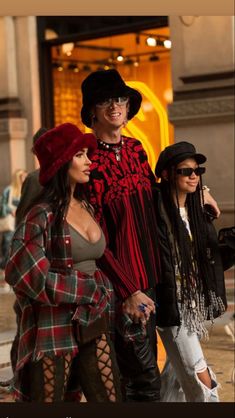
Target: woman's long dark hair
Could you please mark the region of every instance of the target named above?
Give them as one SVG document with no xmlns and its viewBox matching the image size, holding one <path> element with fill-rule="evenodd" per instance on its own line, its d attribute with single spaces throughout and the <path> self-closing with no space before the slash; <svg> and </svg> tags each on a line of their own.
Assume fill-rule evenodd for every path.
<svg viewBox="0 0 235 418">
<path fill-rule="evenodd" d="M 53 225 L 58 226 L 63 222 L 64 217 L 66 215 L 71 198 L 71 188 L 69 179 L 68 172 L 71 162 L 71 160 L 61 167 L 42 189 L 33 200 L 28 203 L 24 210 L 22 217 L 24 217 L 31 208 L 36 205 L 42 203 L 46 203 L 50 206 L 53 213 L 54 214 Z M 81 201 L 85 201 L 88 209 L 91 208 L 87 200 L 85 189 L 82 184 L 77 184 L 75 188 L 74 195 L 76 199 Z"/>
<path fill-rule="evenodd" d="M 209 261 L 207 257 L 207 232 L 205 215 L 203 207 L 204 203 L 202 189 L 202 181 L 201 177 L 198 185 L 194 193 L 188 193 L 186 200 L 186 205 L 192 237 L 192 240 L 180 215 L 179 204 L 176 185 L 176 174 L 175 167 L 173 166 L 168 169 L 168 180 L 162 180 L 161 188 L 164 206 L 170 222 L 175 243 L 175 252 L 177 259 L 177 263 L 181 279 L 181 300 L 184 302 L 194 299 L 193 294 L 194 290 L 192 284 L 193 281 L 199 295 L 203 293 L 208 302 L 208 281 L 210 284 L 209 289 L 213 280 L 212 273 L 209 265 Z M 176 205 L 173 197 L 173 192 L 176 192 Z"/>
</svg>

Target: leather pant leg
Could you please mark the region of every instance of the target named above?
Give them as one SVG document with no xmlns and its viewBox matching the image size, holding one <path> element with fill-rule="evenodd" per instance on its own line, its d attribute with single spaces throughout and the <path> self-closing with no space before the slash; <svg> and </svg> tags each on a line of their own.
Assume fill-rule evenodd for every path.
<svg viewBox="0 0 235 418">
<path fill-rule="evenodd" d="M 157 351 L 156 320 L 155 315 L 151 315 L 146 328 L 146 337 L 126 343 L 120 334 L 116 333 L 115 346 L 118 363 L 122 377 L 123 394 L 126 401 L 149 402 L 158 402 L 160 399 L 160 373 L 157 364 Z"/>
</svg>

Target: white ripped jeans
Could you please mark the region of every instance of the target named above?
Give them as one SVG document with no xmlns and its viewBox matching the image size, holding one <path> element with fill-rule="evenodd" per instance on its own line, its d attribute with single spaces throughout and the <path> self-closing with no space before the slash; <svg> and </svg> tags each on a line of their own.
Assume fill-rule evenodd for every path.
<svg viewBox="0 0 235 418">
<path fill-rule="evenodd" d="M 161 328 L 157 328 L 167 354 L 167 360 L 161 375 L 161 402 L 219 402 L 218 394 L 217 390 L 218 386 L 215 375 L 209 367 L 208 367 L 204 358 L 199 339 L 196 333 L 189 333 L 187 329 L 182 324 L 179 330 L 177 326 Z M 211 389 L 202 383 L 196 374 L 208 369 L 214 387 Z"/>
</svg>

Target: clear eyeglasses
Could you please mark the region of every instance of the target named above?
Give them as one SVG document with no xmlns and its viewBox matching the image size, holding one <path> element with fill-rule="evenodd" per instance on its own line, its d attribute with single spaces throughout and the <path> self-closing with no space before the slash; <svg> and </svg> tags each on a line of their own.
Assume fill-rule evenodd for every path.
<svg viewBox="0 0 235 418">
<path fill-rule="evenodd" d="M 103 108 L 108 107 L 112 104 L 115 104 L 119 106 L 123 106 L 127 104 L 128 100 L 128 97 L 117 97 L 115 98 L 110 98 L 96 104 L 97 107 Z"/>
</svg>

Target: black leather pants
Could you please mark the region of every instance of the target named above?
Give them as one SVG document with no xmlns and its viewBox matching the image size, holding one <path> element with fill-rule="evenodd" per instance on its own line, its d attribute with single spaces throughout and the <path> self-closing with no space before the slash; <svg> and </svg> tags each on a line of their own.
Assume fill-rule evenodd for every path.
<svg viewBox="0 0 235 418">
<path fill-rule="evenodd" d="M 156 317 L 152 314 L 147 324 L 147 334 L 145 338 L 132 342 L 126 343 L 120 334 L 116 334 L 115 343 L 115 347 L 118 363 L 122 377 L 123 397 L 126 402 L 158 402 L 160 399 L 160 373 L 157 364 L 157 348 L 156 325 Z M 153 291 L 149 291 L 145 293 L 154 300 L 155 299 Z"/>
</svg>

